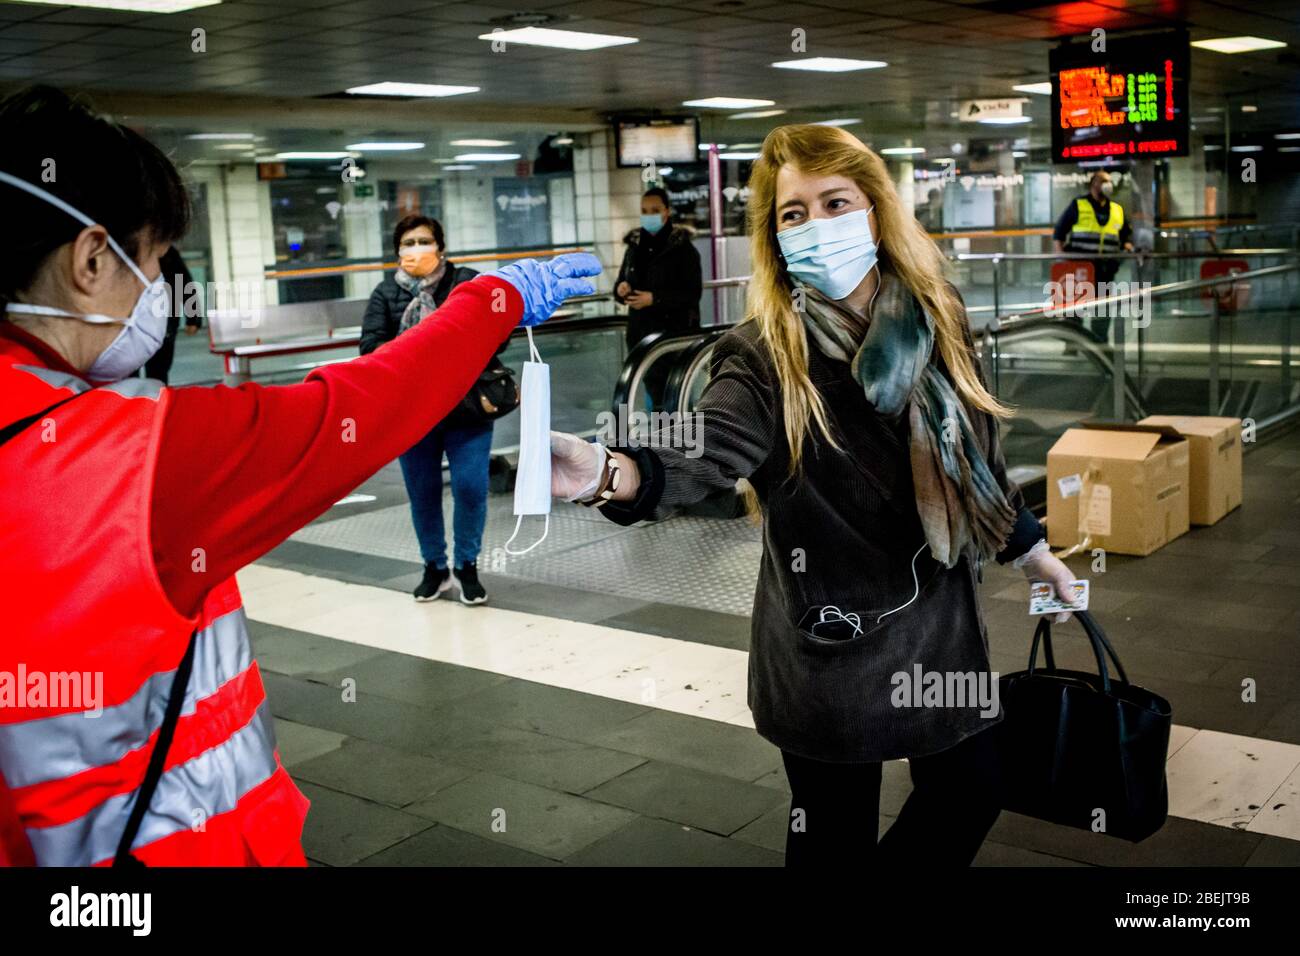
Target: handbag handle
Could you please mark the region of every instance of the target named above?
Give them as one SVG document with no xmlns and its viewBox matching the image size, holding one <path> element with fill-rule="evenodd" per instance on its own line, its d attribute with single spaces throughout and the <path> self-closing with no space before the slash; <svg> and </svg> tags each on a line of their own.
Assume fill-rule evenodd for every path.
<svg viewBox="0 0 1300 956">
<path fill-rule="evenodd" d="M 1087 611 L 1077 611 L 1072 613 L 1082 626 L 1093 649 L 1102 683 L 1103 691 L 1107 694 L 1111 693 L 1110 676 L 1106 661 L 1107 655 L 1113 663 L 1118 676 L 1121 681 L 1128 684 L 1128 678 L 1121 662 L 1103 631 Z M 1055 669 L 1055 665 L 1051 642 L 1051 628 L 1050 617 L 1042 616 L 1036 628 L 1030 654 L 1027 671 L 1031 674 L 1035 671 L 1040 638 L 1043 642 L 1047 669 Z"/>
</svg>

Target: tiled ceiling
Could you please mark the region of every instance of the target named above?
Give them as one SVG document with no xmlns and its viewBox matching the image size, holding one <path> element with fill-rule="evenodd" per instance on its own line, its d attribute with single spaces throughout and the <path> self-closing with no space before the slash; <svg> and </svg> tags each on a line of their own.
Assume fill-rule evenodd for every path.
<svg viewBox="0 0 1300 956">
<path fill-rule="evenodd" d="M 228 0 L 217 5 L 170 16 L 0 2 L 0 85 L 37 81 L 94 92 L 99 100 L 125 93 L 182 98 L 190 112 L 223 103 L 232 116 L 255 111 L 259 100 L 283 110 L 285 104 L 338 93 L 346 87 L 386 80 L 476 85 L 482 92 L 438 103 L 468 118 L 504 109 L 554 121 L 649 108 L 678 111 L 684 99 L 714 95 L 755 96 L 773 100 L 796 116 L 868 115 L 873 127 L 905 131 L 945 121 L 952 99 L 1009 94 L 1012 84 L 1046 79 L 1048 49 L 1061 37 L 1101 28 L 1118 31 L 1187 25 L 1193 38 L 1247 34 L 1285 41 L 1287 49 L 1231 56 L 1193 50 L 1193 112 L 1228 95 L 1259 109 L 1240 118 L 1244 127 L 1300 127 L 1300 5 L 1294 0 L 1097 0 L 1069 3 L 1005 0 L 826 0 L 815 3 L 757 0 L 674 0 L 670 2 L 521 0 L 520 5 L 400 0 L 276 0 L 272 3 Z M 636 36 L 638 44 L 582 53 L 512 45 L 499 54 L 477 36 L 524 10 L 553 16 L 562 28 Z M 771 61 L 791 57 L 792 30 L 806 31 L 807 54 L 888 60 L 884 70 L 843 74 L 815 74 L 772 69 Z M 384 104 L 385 116 L 417 115 L 420 104 Z M 206 53 L 191 52 L 192 30 L 206 30 Z M 1045 98 L 1035 97 L 1035 110 L 1046 110 Z"/>
</svg>

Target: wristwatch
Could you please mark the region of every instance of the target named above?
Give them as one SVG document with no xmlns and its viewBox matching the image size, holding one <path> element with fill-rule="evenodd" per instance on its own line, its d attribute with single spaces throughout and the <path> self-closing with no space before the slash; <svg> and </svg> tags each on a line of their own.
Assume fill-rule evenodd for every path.
<svg viewBox="0 0 1300 956">
<path fill-rule="evenodd" d="M 578 503 L 588 507 L 601 507 L 613 498 L 619 487 L 620 479 L 620 468 L 612 452 L 605 455 L 605 462 L 603 474 L 594 494 L 589 498 L 581 499 Z"/>
</svg>

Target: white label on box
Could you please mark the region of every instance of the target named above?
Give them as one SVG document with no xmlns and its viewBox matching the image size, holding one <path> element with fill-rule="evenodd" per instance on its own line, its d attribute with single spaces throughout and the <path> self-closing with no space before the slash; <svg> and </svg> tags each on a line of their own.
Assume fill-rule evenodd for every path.
<svg viewBox="0 0 1300 956">
<path fill-rule="evenodd" d="M 1076 496 L 1080 493 L 1082 483 L 1080 474 L 1075 474 L 1064 476 L 1058 479 L 1058 487 L 1062 498 L 1068 498 Z"/>
<path fill-rule="evenodd" d="M 1083 523 L 1083 529 L 1086 533 L 1100 535 L 1109 535 L 1111 531 L 1111 506 L 1112 500 L 1111 489 L 1109 485 L 1097 484 L 1092 486 L 1087 508 Z"/>
</svg>

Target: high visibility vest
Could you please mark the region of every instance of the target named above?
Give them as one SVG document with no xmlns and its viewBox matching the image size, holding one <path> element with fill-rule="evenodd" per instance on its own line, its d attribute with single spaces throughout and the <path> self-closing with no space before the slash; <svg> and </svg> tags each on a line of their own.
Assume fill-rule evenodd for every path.
<svg viewBox="0 0 1300 956">
<path fill-rule="evenodd" d="M 1113 251 L 1119 248 L 1119 237 L 1125 220 L 1123 207 L 1112 199 L 1109 204 L 1110 212 L 1106 224 L 1100 223 L 1088 198 L 1082 196 L 1076 200 L 1078 214 L 1077 219 L 1068 236 L 1067 251 L 1084 252 L 1100 252 Z"/>
<path fill-rule="evenodd" d="M 257 663 L 253 659 L 240 595 L 233 578 L 211 590 L 198 614 L 189 618 L 173 608 L 156 575 L 149 533 L 152 483 L 161 427 L 173 392 L 154 381 L 131 379 L 80 395 L 0 446 L 0 582 L 6 619 L 0 633 L 0 784 L 39 865 L 84 866 L 111 863 L 148 764 L 178 665 L 196 632 L 193 668 L 166 763 L 131 850 L 147 865 L 305 865 L 300 839 L 308 804 L 279 761 L 270 712 Z M 25 346 L 0 338 L 0 428 L 90 387 L 77 376 L 47 368 Z"/>
</svg>

